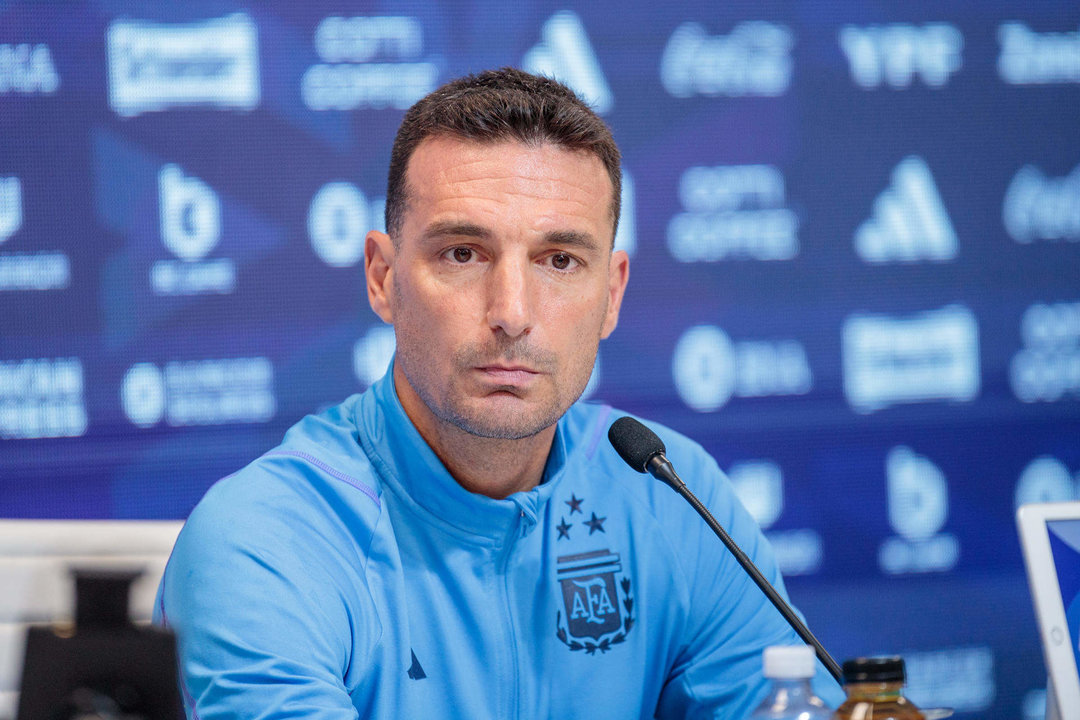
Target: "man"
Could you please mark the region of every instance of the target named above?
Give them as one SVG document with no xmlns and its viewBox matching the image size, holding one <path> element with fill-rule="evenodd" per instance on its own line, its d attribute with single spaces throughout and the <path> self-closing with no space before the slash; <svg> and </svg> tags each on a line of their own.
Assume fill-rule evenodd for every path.
<svg viewBox="0 0 1080 720">
<path fill-rule="evenodd" d="M 612 248 L 620 199 L 619 154 L 607 126 L 567 89 L 553 81 L 506 69 L 450 82 L 410 108 L 395 140 L 389 178 L 386 233 L 368 233 L 365 262 L 369 301 L 377 314 L 396 329 L 397 352 L 388 375 L 363 394 L 291 428 L 281 446 L 211 488 L 182 531 L 159 592 L 157 618 L 178 632 L 186 708 L 191 718 L 623 718 L 746 717 L 765 692 L 760 660 L 763 647 L 799 640 L 690 509 L 669 489 L 629 469 L 602 438 L 616 416 L 609 408 L 575 403 L 589 380 L 599 342 L 614 330 L 628 276 L 628 258 Z M 765 541 L 712 460 L 691 441 L 658 427 L 683 475 L 774 583 L 781 580 Z"/>
</svg>

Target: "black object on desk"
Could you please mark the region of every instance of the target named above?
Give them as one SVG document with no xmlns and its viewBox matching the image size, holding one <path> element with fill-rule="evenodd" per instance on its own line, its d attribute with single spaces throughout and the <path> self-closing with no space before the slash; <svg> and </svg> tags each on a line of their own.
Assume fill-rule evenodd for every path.
<svg viewBox="0 0 1080 720">
<path fill-rule="evenodd" d="M 17 718 L 21 720 L 73 720 L 85 718 L 99 720 L 176 720 L 183 717 L 178 687 L 174 636 L 171 632 L 153 627 L 138 627 L 129 622 L 128 603 L 131 583 L 141 573 L 124 571 L 76 571 L 76 623 L 70 633 L 61 628 L 33 627 L 28 632 Z"/>
</svg>

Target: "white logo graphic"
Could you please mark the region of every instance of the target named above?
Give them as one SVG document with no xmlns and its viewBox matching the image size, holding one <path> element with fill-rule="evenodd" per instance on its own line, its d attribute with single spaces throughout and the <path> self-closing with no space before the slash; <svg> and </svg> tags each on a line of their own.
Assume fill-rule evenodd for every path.
<svg viewBox="0 0 1080 720">
<path fill-rule="evenodd" d="M 1008 233 L 1018 243 L 1030 243 L 1036 240 L 1056 241 L 1063 240 L 1074 242 L 1080 241 L 1080 166 L 1075 167 L 1070 174 L 1062 178 L 1047 178 L 1038 168 L 1028 165 L 1019 170 L 1008 187 L 1003 206 L 1003 222 Z"/>
<path fill-rule="evenodd" d="M 272 419 L 276 411 L 276 401 L 273 391 L 273 366 L 265 357 L 213 360 L 173 361 L 166 364 L 163 371 L 152 363 L 137 363 L 128 369 L 121 386 L 121 400 L 124 411 L 130 421 L 138 427 L 147 428 L 165 419 L 169 426 L 194 426 L 239 423 L 264 423 Z"/>
<path fill-rule="evenodd" d="M 624 169 L 621 176 L 622 191 L 621 196 L 619 221 L 614 242 L 614 250 L 624 250 L 631 258 L 635 255 L 637 247 L 636 236 L 636 216 L 634 182 L 629 173 Z"/>
<path fill-rule="evenodd" d="M 218 243 L 221 233 L 221 210 L 219 198 L 207 184 L 195 177 L 185 177 L 178 166 L 169 164 L 163 167 L 159 173 L 160 224 L 162 239 L 166 247 L 181 260 L 196 261 L 206 256 Z"/>
<path fill-rule="evenodd" d="M 315 195 L 309 208 L 307 227 L 312 246 L 319 258 L 332 267 L 351 267 L 363 258 L 365 237 L 368 229 L 382 229 L 385 199 L 377 199 L 369 204 L 363 193 L 353 184 L 346 182 L 331 182 L 323 186 Z"/>
<path fill-rule="evenodd" d="M 231 293 L 235 289 L 236 275 L 235 263 L 229 258 L 203 260 L 220 241 L 222 230 L 221 203 L 219 197 L 205 182 L 194 176 L 186 177 L 177 165 L 164 165 L 159 173 L 160 229 L 163 243 L 180 261 L 161 260 L 151 266 L 150 283 L 155 294 L 163 296 Z"/>
<path fill-rule="evenodd" d="M 916 156 L 911 156 L 901 161 L 893 171 L 891 185 L 874 202 L 873 216 L 859 227 L 855 235 L 855 249 L 862 260 L 874 264 L 893 262 L 909 263 L 924 260 L 940 262 L 954 259 L 957 252 L 957 238 L 939 195 L 929 169 L 924 160 Z"/>
<path fill-rule="evenodd" d="M 785 530 L 767 530 L 778 520 L 784 509 L 784 483 L 780 466 L 770 460 L 755 460 L 736 463 L 727 472 L 737 496 L 765 533 L 773 549 L 778 566 L 785 576 L 810 574 L 816 572 L 821 566 L 823 545 L 819 533 L 809 529 Z"/>
<path fill-rule="evenodd" d="M 733 345 L 728 335 L 719 328 L 712 326 L 697 326 L 686 331 L 679 340 L 674 350 L 673 377 L 680 396 L 687 405 L 698 412 L 712 412 L 727 402 L 735 391 L 736 372 Z"/>
<path fill-rule="evenodd" d="M 0 361 L 0 439 L 27 439 L 82 436 L 87 429 L 87 417 L 84 404 L 83 366 L 78 358 L 48 358 Z"/>
<path fill-rule="evenodd" d="M 15 45 L 9 44 L 0 44 L 0 95 L 11 92 L 22 94 L 53 94 L 59 87 L 59 77 L 54 67 L 49 47 L 44 44 L 29 45 L 24 43 Z"/>
<path fill-rule="evenodd" d="M 768 529 L 779 517 L 783 510 L 783 478 L 780 466 L 770 461 L 750 461 L 733 464 L 727 474 L 739 499 L 762 529 Z"/>
<path fill-rule="evenodd" d="M 684 211 L 674 216 L 667 227 L 667 241 L 670 254 L 679 262 L 714 262 L 731 259 L 786 260 L 796 257 L 799 248 L 798 219 L 795 213 L 786 207 L 784 177 L 778 168 L 770 165 L 741 165 L 710 167 L 694 166 L 683 172 L 679 187 L 679 196 Z"/>
<path fill-rule="evenodd" d="M 739 23 L 728 36 L 709 36 L 703 26 L 694 22 L 686 22 L 677 27 L 665 46 L 660 65 L 661 82 L 669 94 L 679 99 L 700 95 L 711 97 L 720 96 L 779 96 L 789 87 L 792 71 L 790 52 L 794 42 L 792 33 L 784 26 L 761 21 Z"/>
<path fill-rule="evenodd" d="M 70 260 L 66 254 L 53 252 L 35 252 L 0 255 L 0 291 L 40 291 L 62 289 L 68 287 L 71 275 Z M 13 177 L 0 177 L 0 245 L 19 231 L 23 223 L 23 201 L 20 178 Z"/>
<path fill-rule="evenodd" d="M 153 363 L 139 363 L 132 366 L 124 376 L 121 387 L 121 400 L 123 409 L 130 421 L 139 427 L 149 427 L 160 421 L 164 415 L 166 408 L 166 396 L 164 379 L 160 370 Z"/>
<path fill-rule="evenodd" d="M 879 549 L 879 564 L 885 572 L 892 574 L 916 572 L 944 571 L 954 567 L 959 557 L 959 544 L 953 535 L 940 532 L 948 518 L 948 488 L 944 475 L 935 464 L 906 447 L 898 446 L 890 451 L 886 460 L 888 517 L 890 524 L 899 537 L 888 538 Z"/>
<path fill-rule="evenodd" d="M 5 241 L 21 228 L 23 219 L 22 208 L 21 183 L 18 177 L 0 177 L 0 244 Z"/>
<path fill-rule="evenodd" d="M 945 648 L 937 650 L 903 653 L 907 671 L 907 689 L 904 694 L 920 707 L 949 707 L 960 713 L 979 713 L 988 709 L 995 699 L 996 687 L 993 650 L 986 646 Z"/>
<path fill-rule="evenodd" d="M 162 24 L 143 21 L 116 20 L 107 30 L 109 101 L 113 110 L 124 117 L 181 106 L 211 106 L 249 110 L 257 106 L 260 98 L 257 31 L 254 23 L 246 14 L 238 13 L 227 17 L 189 24 Z"/>
<path fill-rule="evenodd" d="M 951 75 L 960 69 L 962 62 L 963 35 L 954 26 L 942 23 L 932 23 L 922 26 L 905 24 L 859 27 L 852 25 L 843 26 L 839 34 L 840 45 L 847 58 L 853 80 L 861 87 L 868 89 L 878 88 L 884 84 L 897 89 L 908 88 L 917 76 L 929 87 L 942 87 L 947 83 Z"/>
<path fill-rule="evenodd" d="M 1053 456 L 1045 455 L 1036 458 L 1026 466 L 1019 477 L 1015 491 L 1015 506 L 1032 503 L 1063 502 L 1076 500 L 1080 494 L 1080 476 L 1074 478 L 1063 462 Z"/>
<path fill-rule="evenodd" d="M 380 325 L 372 328 L 354 344 L 353 355 L 353 367 L 354 373 L 359 382 L 365 387 L 371 386 L 385 374 L 396 349 L 396 340 L 393 327 Z"/>
<path fill-rule="evenodd" d="M 1024 402 L 1055 402 L 1069 395 L 1080 399 L 1080 302 L 1032 305 L 1025 312 L 1021 321 L 1021 335 L 1024 345 L 1015 355 L 1010 365 L 1010 384 L 1016 397 Z"/>
<path fill-rule="evenodd" d="M 1080 83 L 1080 32 L 1059 32 L 1035 33 L 1022 23 L 1010 22 L 999 26 L 998 34 L 1001 50 L 998 60 L 998 72 L 1003 81 L 1010 84 L 1023 85 L 1059 83 Z"/>
<path fill-rule="evenodd" d="M 948 515 L 947 485 L 943 474 L 930 460 L 916 454 L 907 447 L 900 446 L 892 449 L 887 456 L 886 463 L 888 490 L 888 512 L 890 525 L 901 536 L 909 540 L 923 540 L 932 536 L 942 528 Z"/>
<path fill-rule="evenodd" d="M 542 41 L 527 52 L 522 62 L 522 68 L 529 72 L 554 78 L 567 85 L 599 114 L 610 113 L 614 104 L 614 99 L 579 17 L 571 11 L 562 11 L 555 14 L 544 23 L 541 31 Z"/>
<path fill-rule="evenodd" d="M 315 31 L 314 46 L 322 62 L 308 67 L 301 80 L 301 97 L 308 108 L 315 111 L 356 109 L 361 107 L 406 109 L 434 89 L 438 76 L 438 67 L 435 62 L 420 60 L 423 50 L 423 28 L 418 18 L 401 16 L 367 17 L 347 17 L 331 16 L 321 20 Z"/>
<path fill-rule="evenodd" d="M 973 313 L 962 305 L 951 305 L 943 308 L 904 318 L 867 314 L 854 314 L 845 321 L 842 336 L 844 391 L 849 404 L 858 412 L 869 413 L 894 404 L 938 400 L 970 401 L 976 397 L 980 388 L 978 328 Z"/>
<path fill-rule="evenodd" d="M 673 379 L 678 393 L 687 406 L 699 412 L 710 412 L 719 409 L 733 396 L 750 397 L 806 394 L 812 387 L 812 379 L 804 347 L 794 340 L 733 342 L 722 329 L 709 325 L 702 325 L 688 329 L 676 343 L 672 363 Z"/>
</svg>

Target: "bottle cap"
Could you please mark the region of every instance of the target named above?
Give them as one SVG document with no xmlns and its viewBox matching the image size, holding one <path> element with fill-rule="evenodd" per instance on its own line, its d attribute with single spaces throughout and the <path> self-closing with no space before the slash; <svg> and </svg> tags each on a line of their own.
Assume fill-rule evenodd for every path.
<svg viewBox="0 0 1080 720">
<path fill-rule="evenodd" d="M 765 677 L 772 679 L 803 679 L 813 677 L 815 670 L 815 653 L 813 648 L 807 645 L 797 646 L 771 646 L 766 648 L 763 653 L 763 667 Z"/>
<path fill-rule="evenodd" d="M 905 682 L 905 669 L 903 659 L 899 656 L 886 657 L 860 658 L 844 661 L 842 668 L 843 683 L 874 682 Z"/>
</svg>

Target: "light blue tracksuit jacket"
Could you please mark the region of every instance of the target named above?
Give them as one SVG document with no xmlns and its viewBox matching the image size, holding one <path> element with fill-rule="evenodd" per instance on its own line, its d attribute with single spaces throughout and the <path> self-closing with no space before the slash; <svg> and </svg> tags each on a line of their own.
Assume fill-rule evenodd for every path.
<svg viewBox="0 0 1080 720">
<path fill-rule="evenodd" d="M 760 654 L 767 645 L 799 643 L 798 638 L 684 500 L 664 485 L 627 467 L 607 442 L 606 431 L 617 415 L 608 407 L 578 403 L 560 420 L 542 485 L 500 501 L 471 493 L 457 485 L 403 411 L 389 374 L 370 389 L 321 414 L 307 417 L 288 431 L 281 445 L 210 489 L 182 530 L 158 592 L 155 620 L 177 631 L 185 708 L 192 719 L 241 718 L 514 720 L 529 718 L 745 718 L 767 692 Z M 713 460 L 696 444 L 670 430 L 656 427 L 681 475 L 768 578 L 782 585 L 770 548 Z M 822 668 L 815 686 L 835 707 L 842 697 Z"/>
</svg>

